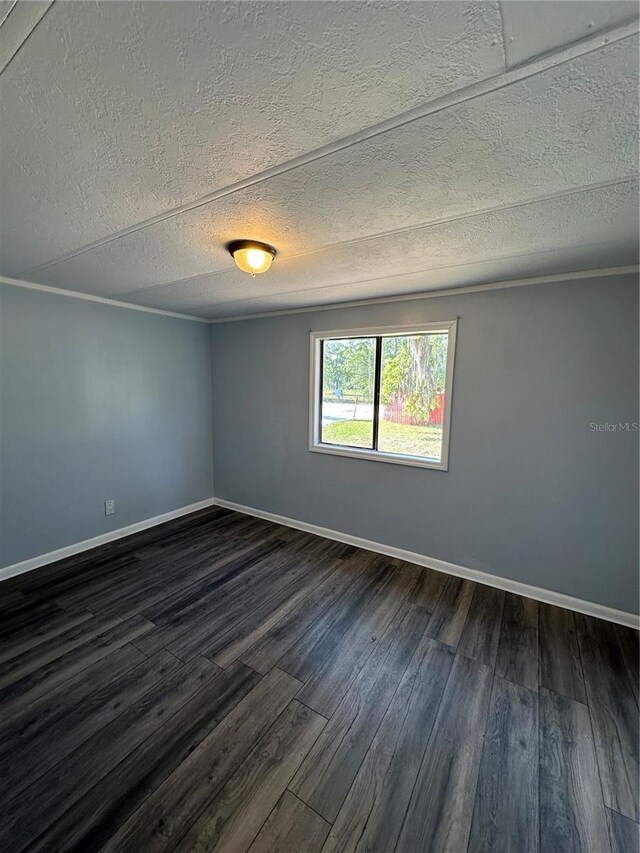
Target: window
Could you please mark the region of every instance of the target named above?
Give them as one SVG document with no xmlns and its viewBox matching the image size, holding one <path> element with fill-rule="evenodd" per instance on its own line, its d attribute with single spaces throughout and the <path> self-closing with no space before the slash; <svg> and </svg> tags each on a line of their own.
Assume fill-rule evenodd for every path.
<svg viewBox="0 0 640 853">
<path fill-rule="evenodd" d="M 311 333 L 310 450 L 319 452 L 447 470 L 448 465 L 448 447 L 453 366 L 457 321 L 406 327 Z"/>
</svg>

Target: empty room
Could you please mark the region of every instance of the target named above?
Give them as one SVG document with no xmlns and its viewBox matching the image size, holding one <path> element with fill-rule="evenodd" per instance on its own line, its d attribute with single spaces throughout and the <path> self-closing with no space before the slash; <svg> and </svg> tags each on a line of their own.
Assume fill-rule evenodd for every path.
<svg viewBox="0 0 640 853">
<path fill-rule="evenodd" d="M 0 853 L 639 853 L 639 37 L 638 3 L 601 0 L 100 0 L 0 0 Z"/>
</svg>

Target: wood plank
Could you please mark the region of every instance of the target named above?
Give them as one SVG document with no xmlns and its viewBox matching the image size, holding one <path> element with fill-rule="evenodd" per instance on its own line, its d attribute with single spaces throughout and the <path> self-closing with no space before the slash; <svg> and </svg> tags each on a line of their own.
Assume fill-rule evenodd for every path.
<svg viewBox="0 0 640 853">
<path fill-rule="evenodd" d="M 43 576 L 41 581 L 34 588 L 28 587 L 28 597 L 33 601 L 52 601 L 77 587 L 79 569 L 71 570 L 67 566 L 56 576 L 54 566 L 50 572 Z M 106 555 L 93 559 L 81 568 L 83 583 L 87 583 L 93 579 L 106 579 L 107 575 L 116 576 L 124 569 L 135 569 L 141 562 L 127 552 L 118 557 Z"/>
<path fill-rule="evenodd" d="M 11 578 L 3 582 L 3 588 L 18 590 L 27 596 L 31 604 L 41 599 L 41 594 L 44 590 L 44 599 L 50 601 L 52 597 L 50 594 L 56 583 L 62 581 L 66 584 L 71 576 L 77 580 L 80 568 L 84 579 L 90 577 L 92 566 L 97 570 L 106 567 L 107 571 L 116 569 L 124 561 L 123 557 L 118 557 L 111 544 L 38 568 Z"/>
<path fill-rule="evenodd" d="M 180 609 L 174 610 L 157 629 L 148 636 L 140 647 L 146 654 L 165 646 L 179 657 L 186 660 L 203 650 L 225 627 L 229 627 L 248 613 L 266 584 L 277 583 L 279 588 L 303 574 L 306 565 L 295 557 L 274 555 L 251 561 L 239 572 L 234 572 L 219 587 L 214 585 L 205 591 L 191 590 L 188 603 L 182 600 Z M 142 614 L 151 615 L 146 609 Z"/>
<path fill-rule="evenodd" d="M 319 853 L 331 827 L 331 825 L 323 819 L 287 789 L 280 799 L 248 850 L 248 853 L 291 853 L 298 850 L 307 853 Z"/>
<path fill-rule="evenodd" d="M 454 657 L 453 650 L 424 636 L 387 711 L 379 729 L 365 757 L 324 846 L 323 853 L 363 853 L 367 851 L 393 851 L 395 847 L 450 671 Z"/>
<path fill-rule="evenodd" d="M 234 664 L 208 683 L 164 724 L 155 731 L 73 805 L 29 847 L 31 853 L 47 853 L 58 850 L 77 853 L 100 849 L 139 806 L 191 753 L 194 749 L 258 682 L 259 676 L 241 664 Z"/>
<path fill-rule="evenodd" d="M 447 576 L 432 613 L 427 632 L 430 637 L 455 648 L 458 644 L 462 633 L 474 592 L 475 586 L 472 582 L 451 576 Z"/>
<path fill-rule="evenodd" d="M 437 717 L 430 736 L 396 849 L 400 853 L 414 853 L 418 850 L 436 850 L 445 853 L 456 853 L 466 849 L 470 831 L 485 728 L 487 720 L 493 677 L 492 669 L 458 654 L 454 661 Z"/>
<path fill-rule="evenodd" d="M 26 787 L 52 768 L 102 728 L 134 704 L 153 687 L 181 666 L 181 662 L 164 650 L 150 659 L 146 659 L 137 666 L 71 709 L 54 723 L 50 721 L 42 734 L 21 745 L 18 763 L 15 753 L 10 753 L 0 760 L 0 799 L 9 803 Z"/>
<path fill-rule="evenodd" d="M 496 667 L 496 674 L 500 677 L 533 690 L 538 690 L 538 602 L 518 595 L 507 593 L 505 599 Z"/>
<path fill-rule="evenodd" d="M 241 582 L 242 575 L 247 576 L 249 572 L 268 558 L 281 552 L 284 546 L 279 542 L 270 542 L 266 544 L 247 544 L 239 551 L 237 545 L 223 557 L 215 571 L 196 578 L 200 582 L 188 586 L 169 598 L 165 598 L 143 611 L 146 617 L 159 625 L 170 625 L 178 613 L 188 612 L 193 606 L 197 606 L 207 594 L 214 593 L 229 582 L 235 581 L 235 589 Z M 248 576 L 253 577 L 254 572 Z"/>
<path fill-rule="evenodd" d="M 16 709 L 15 714 L 3 716 L 0 726 L 0 757 L 10 753 L 18 754 L 29 741 L 37 738 L 72 712 L 76 705 L 103 688 L 146 659 L 144 655 L 129 644 L 116 649 L 93 665 L 90 670 L 90 676 L 83 670 L 46 693 L 37 700 Z"/>
<path fill-rule="evenodd" d="M 12 590 L 5 588 L 7 584 L 3 584 L 2 595 L 0 599 L 0 612 L 4 619 L 14 610 L 24 603 L 25 598 L 24 593 L 19 590 Z"/>
<path fill-rule="evenodd" d="M 163 547 L 178 540 L 199 538 L 204 533 L 214 533 L 217 525 L 231 514 L 228 510 L 218 507 L 209 507 L 133 534 L 82 554 L 77 555 L 63 562 L 73 565 L 75 560 L 84 571 L 85 565 L 94 563 L 94 554 L 101 558 L 105 553 L 118 557 L 123 554 L 132 554 L 149 544 L 155 544 Z"/>
<path fill-rule="evenodd" d="M 638 805 L 640 767 L 639 744 L 638 709 L 629 681 L 626 662 L 613 625 L 578 613 L 576 617 L 589 708 L 605 805 L 636 822 L 640 817 Z"/>
<path fill-rule="evenodd" d="M 639 633 L 631 628 L 616 624 L 613 627 L 621 651 L 624 664 L 632 691 L 638 705 L 639 699 L 640 677 Z"/>
<path fill-rule="evenodd" d="M 126 712 L 115 719 L 83 744 L 50 772 L 35 781 L 6 807 L 0 831 L 0 846 L 7 843 L 15 853 L 33 841 L 85 793 L 203 687 L 205 683 L 221 671 L 207 659 L 198 659 L 175 671 L 148 692 Z"/>
<path fill-rule="evenodd" d="M 17 588 L 29 595 L 31 601 L 43 595 L 48 598 L 53 597 L 51 583 L 63 579 L 66 583 L 71 577 L 74 581 L 76 586 L 80 577 L 83 583 L 92 577 L 102 575 L 135 558 L 135 550 L 150 542 L 158 544 L 165 543 L 180 535 L 191 535 L 203 523 L 209 523 L 200 512 L 194 513 L 101 546 L 4 581 L 3 586 L 11 589 Z"/>
<path fill-rule="evenodd" d="M 113 577 L 109 575 L 99 575 L 82 584 L 60 594 L 55 600 L 62 606 L 87 607 L 96 613 L 109 612 L 121 604 L 125 607 L 142 603 L 149 607 L 148 597 L 159 588 L 177 580 L 176 574 L 186 579 L 195 566 L 212 563 L 221 550 L 231 550 L 238 547 L 237 540 L 223 541 L 214 545 L 207 541 L 199 540 L 182 545 L 178 548 L 166 546 L 158 549 L 158 556 L 151 558 L 138 557 L 135 561 L 119 570 L 117 575 L 118 583 L 113 583 Z"/>
<path fill-rule="evenodd" d="M 202 580 L 221 570 L 221 564 L 239 558 L 243 552 L 255 548 L 255 544 L 232 538 L 212 542 L 207 538 L 185 543 L 178 549 L 166 547 L 156 557 L 139 560 L 137 566 L 124 567 L 118 574 L 118 584 L 108 577 L 97 577 L 90 583 L 69 591 L 57 599 L 66 606 L 70 603 L 86 607 L 94 612 L 115 613 L 123 615 L 151 607 L 165 599 L 169 599 L 169 603 L 189 590 L 193 582 Z"/>
<path fill-rule="evenodd" d="M 237 512 L 233 512 L 225 517 L 216 521 L 214 528 L 217 535 L 231 535 L 235 537 L 249 539 L 253 538 L 256 533 L 260 537 L 264 530 L 268 529 L 269 522 L 263 520 L 249 515 Z"/>
<path fill-rule="evenodd" d="M 608 853 L 610 847 L 588 711 L 587 706 L 544 688 L 540 689 L 540 801 L 541 851 L 561 850 L 576 853 Z"/>
<path fill-rule="evenodd" d="M 272 586 L 247 616 L 237 622 L 228 630 L 223 632 L 204 650 L 204 654 L 212 659 L 221 667 L 225 667 L 239 658 L 242 653 L 247 650 L 262 636 L 290 613 L 299 607 L 321 582 L 325 580 L 333 570 L 333 561 L 319 562 L 315 563 L 305 563 L 305 571 L 291 583 L 282 587 Z"/>
<path fill-rule="evenodd" d="M 52 617 L 61 613 L 62 609 L 53 602 L 36 602 L 26 599 L 8 612 L 4 613 L 0 625 L 0 642 L 10 638 L 20 631 L 34 631 L 42 624 Z"/>
<path fill-rule="evenodd" d="M 250 648 L 240 655 L 240 659 L 259 673 L 266 674 L 318 619 L 331 613 L 334 605 L 352 584 L 356 583 L 359 576 L 367 567 L 363 561 L 337 558 L 334 564 L 335 570 L 299 607 L 269 630 Z"/>
<path fill-rule="evenodd" d="M 612 853 L 639 853 L 640 849 L 640 825 L 616 812 L 607 808 L 605 809 L 607 816 Z"/>
<path fill-rule="evenodd" d="M 300 682 L 278 669 L 274 669 L 250 692 L 140 806 L 105 845 L 104 850 L 120 853 L 143 850 L 147 853 L 172 850 L 207 805 L 217 794 L 227 780 L 237 769 L 254 746 L 291 701 L 300 687 Z"/>
<path fill-rule="evenodd" d="M 160 535 L 154 536 L 148 536 L 143 540 L 135 541 L 131 540 L 129 549 L 132 554 L 142 560 L 170 555 L 180 556 L 188 551 L 190 546 L 195 544 L 196 548 L 204 541 L 214 545 L 223 538 L 227 540 L 233 538 L 229 536 L 221 537 L 217 535 L 217 525 L 230 514 L 228 510 L 226 514 L 211 514 L 208 518 L 194 519 L 193 514 L 182 518 L 189 519 L 189 523 L 177 524 L 171 529 L 162 527 Z"/>
<path fill-rule="evenodd" d="M 70 678 L 85 670 L 118 648 L 130 643 L 151 629 L 151 623 L 139 616 L 125 621 L 120 621 L 112 628 L 80 646 L 76 647 L 42 667 L 6 687 L 0 694 L 0 715 L 8 717 L 45 694 L 49 693 Z"/>
<path fill-rule="evenodd" d="M 41 668 L 79 646 L 110 630 L 123 620 L 118 616 L 105 617 L 101 616 L 82 621 L 63 632 L 44 645 L 40 644 L 26 650 L 5 662 L 0 675 L 0 694 L 3 689 L 36 670 Z"/>
<path fill-rule="evenodd" d="M 271 603 L 265 602 L 246 619 L 239 623 L 216 644 L 221 649 L 211 657 L 219 666 L 226 667 L 256 645 L 268 632 L 278 627 L 292 615 L 300 611 L 317 590 L 334 573 L 338 559 L 309 563 L 307 574 L 301 578 L 300 582 L 291 585 L 284 590 L 282 595 L 276 597 Z M 206 656 L 211 656 L 207 648 Z M 210 650 L 215 651 L 216 645 Z"/>
<path fill-rule="evenodd" d="M 422 567 L 415 587 L 412 591 L 410 601 L 415 605 L 420 607 L 430 614 L 434 611 L 436 605 L 445 585 L 448 576 L 440 572 L 430 569 L 426 567 Z"/>
<path fill-rule="evenodd" d="M 501 620 L 505 597 L 505 592 L 482 584 L 476 584 L 472 600 L 458 646 L 458 652 L 470 658 L 478 661 L 488 666 L 495 667 L 499 641 Z"/>
<path fill-rule="evenodd" d="M 635 631 L 540 605 L 513 596 L 302 532 L 224 510 L 182 519 L 0 584 L 0 660 L 9 681 L 0 693 L 0 794 L 10 821 L 0 844 L 15 853 L 26 843 L 31 851 L 173 850 L 197 822 L 207 843 L 282 850 L 357 850 L 361 853 L 392 853 L 413 831 L 426 851 L 458 846 L 470 849 L 534 849 L 535 830 L 526 822 L 535 814 L 535 788 L 528 774 L 530 708 L 522 698 L 534 696 L 539 668 L 542 689 L 570 705 L 563 722 L 587 711 L 600 778 L 600 811 L 588 816 L 590 802 L 574 803 L 592 771 L 576 771 L 584 744 L 566 737 L 553 752 L 551 804 L 541 834 L 555 849 L 586 849 L 584 822 L 592 821 L 591 835 L 604 832 L 615 852 L 635 844 L 637 789 L 638 645 Z M 330 697 L 323 711 L 331 718 L 287 785 L 301 795 L 282 789 L 295 760 L 286 750 L 274 765 L 271 751 L 296 734 L 272 728 L 304 684 L 280 671 L 285 666 Z M 450 722 L 437 722 L 457 643 L 457 658 L 472 667 L 496 666 L 489 719 L 469 828 L 463 790 L 470 790 L 482 725 L 474 725 L 474 689 L 454 707 L 448 698 Z M 181 665 L 162 651 L 174 671 L 153 677 L 153 666 L 133 644 L 150 653 L 171 640 L 195 644 L 229 667 L 223 672 L 198 658 L 194 663 L 218 674 L 194 689 L 186 698 Z M 404 572 L 416 573 L 415 582 L 397 609 L 393 583 Z M 92 640 L 87 634 L 111 616 L 122 620 Z M 449 778 L 439 763 L 426 767 L 433 756 L 452 755 Z M 414 805 L 429 772 L 434 795 Z M 232 659 L 240 656 L 264 675 L 260 675 Z M 19 802 L 31 798 L 31 807 L 14 814 Z M 163 625 L 156 627 L 143 617 L 153 613 Z"/>
<path fill-rule="evenodd" d="M 528 689 L 495 677 L 476 794 L 468 853 L 533 853 L 539 846 L 538 771 L 539 762 L 538 741 L 538 695 Z"/>
<path fill-rule="evenodd" d="M 334 821 L 398 686 L 424 632 L 429 616 L 427 611 L 407 602 L 397 613 L 360 673 L 348 690 L 289 787 L 299 797 L 330 822 Z"/>
<path fill-rule="evenodd" d="M 539 603 L 539 669 L 540 685 L 580 702 L 587 702 L 578 644 L 574 614 L 570 611 L 543 603 Z"/>
<path fill-rule="evenodd" d="M 187 608 L 189 604 L 199 604 L 205 595 L 213 593 L 238 578 L 261 560 L 282 550 L 284 544 L 275 540 L 264 543 L 255 543 L 233 539 L 228 542 L 221 542 L 214 548 L 205 545 L 195 555 L 191 553 L 177 561 L 163 561 L 162 572 L 152 585 L 143 585 L 111 602 L 103 598 L 104 604 L 120 614 L 129 614 L 134 608 L 154 623 L 162 625 L 181 609 Z"/>
<path fill-rule="evenodd" d="M 44 620 L 36 627 L 25 627 L 11 632 L 11 634 L 0 641 L 0 663 L 4 663 L 31 650 L 39 645 L 53 641 L 59 635 L 92 619 L 94 615 L 87 611 L 68 612 L 61 609 Z"/>
<path fill-rule="evenodd" d="M 362 669 L 388 626 L 415 584 L 417 566 L 410 569 L 398 569 L 367 606 L 345 634 L 332 653 L 323 663 L 299 693 L 299 700 L 327 718 L 332 715 L 351 684 Z"/>
<path fill-rule="evenodd" d="M 211 657 L 221 650 L 220 644 L 235 637 L 245 619 L 255 612 L 262 617 L 290 595 L 309 573 L 309 563 L 295 556 L 264 560 L 256 572 L 255 582 L 244 581 L 241 589 L 236 589 L 232 597 L 224 602 L 227 597 L 227 587 L 222 590 L 215 605 L 210 607 L 206 618 L 191 625 L 188 630 L 167 644 L 167 648 L 183 659 L 188 660 L 196 654 L 204 654 Z"/>
<path fill-rule="evenodd" d="M 387 561 L 378 558 L 370 553 L 366 552 L 354 559 L 361 560 L 367 566 L 366 570 L 335 604 L 332 608 L 320 617 L 303 636 L 278 662 L 278 667 L 302 681 L 307 681 L 332 652 L 345 634 L 380 588 L 391 577 L 393 570 Z"/>
<path fill-rule="evenodd" d="M 214 799 L 206 808 L 175 849 L 184 853 L 206 853 L 215 849 L 229 853 L 245 853 L 284 791 L 289 781 L 324 727 L 327 720 L 295 700 L 286 708 Z"/>
<path fill-rule="evenodd" d="M 70 585 L 66 583 L 65 588 L 60 591 L 52 590 L 56 604 L 65 609 L 89 609 L 97 615 L 99 611 L 95 605 L 100 592 L 104 590 L 110 590 L 114 595 L 127 587 L 127 582 L 132 578 L 137 579 L 139 583 L 146 582 L 147 584 L 152 580 L 153 576 L 144 562 L 137 558 L 129 560 L 117 568 L 116 572 L 107 571 L 84 577 L 81 584 Z M 117 583 L 113 580 L 117 577 Z"/>
</svg>

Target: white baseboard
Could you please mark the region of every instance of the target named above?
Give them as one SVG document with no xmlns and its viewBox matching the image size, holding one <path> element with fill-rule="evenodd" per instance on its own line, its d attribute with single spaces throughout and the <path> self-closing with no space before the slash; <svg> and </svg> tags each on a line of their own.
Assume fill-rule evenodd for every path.
<svg viewBox="0 0 640 853">
<path fill-rule="evenodd" d="M 0 568 L 0 581 L 29 571 L 122 538 L 208 507 L 213 506 L 215 502 L 213 498 L 209 498 L 171 511 L 91 538 L 29 559 L 15 564 Z"/>
<path fill-rule="evenodd" d="M 240 504 L 220 498 L 215 498 L 214 503 L 219 506 L 323 537 L 429 568 L 539 601 L 636 629 L 640 628 L 640 618 L 634 614 L 612 608 L 596 603 L 583 600 L 564 594 L 501 577 L 366 539 Z"/>
<path fill-rule="evenodd" d="M 209 498 L 161 515 L 141 521 L 0 569 L 0 581 L 80 553 L 211 506 L 216 505 L 326 538 L 430 568 L 435 570 L 557 606 L 636 629 L 640 628 L 640 617 L 599 604 L 465 567 L 435 558 L 376 542 L 356 536 L 272 513 L 219 498 Z"/>
</svg>

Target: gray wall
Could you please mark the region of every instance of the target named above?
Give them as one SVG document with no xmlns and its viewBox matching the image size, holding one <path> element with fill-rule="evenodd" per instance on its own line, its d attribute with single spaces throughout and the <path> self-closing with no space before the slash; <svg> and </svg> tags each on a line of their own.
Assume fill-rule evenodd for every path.
<svg viewBox="0 0 640 853">
<path fill-rule="evenodd" d="M 638 433 L 590 431 L 589 423 L 638 422 L 638 287 L 635 275 L 514 288 L 213 325 L 214 451 L 215 497 L 219 497 L 627 611 L 638 610 Z M 451 319 L 460 315 L 454 384 L 449 472 L 308 453 L 309 331 Z"/>
<path fill-rule="evenodd" d="M 0 566 L 8 565 L 169 511 L 212 496 L 210 330 L 206 325 L 0 284 Z M 106 498 L 116 498 L 117 514 L 105 518 L 103 503 Z"/>
</svg>

